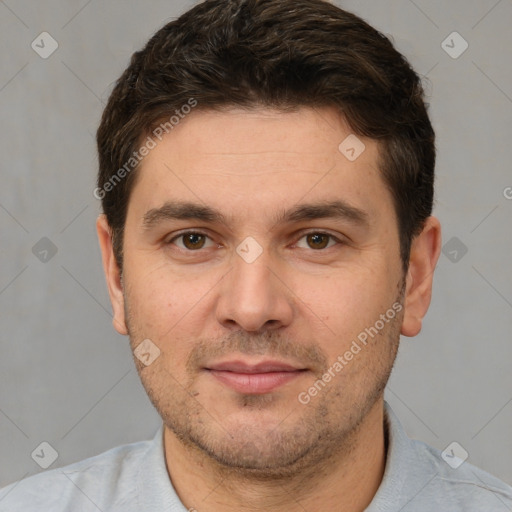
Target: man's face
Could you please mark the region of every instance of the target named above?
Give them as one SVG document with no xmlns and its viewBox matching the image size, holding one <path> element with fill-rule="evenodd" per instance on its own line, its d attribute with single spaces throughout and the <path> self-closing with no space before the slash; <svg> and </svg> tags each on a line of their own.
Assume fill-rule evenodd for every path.
<svg viewBox="0 0 512 512">
<path fill-rule="evenodd" d="M 180 438 L 227 466 L 280 471 L 332 454 L 333 446 L 349 450 L 346 441 L 381 397 L 395 357 L 403 315 L 396 303 L 402 301 L 403 276 L 397 222 L 391 198 L 378 169 L 378 147 L 375 141 L 359 137 L 367 147 L 357 159 L 350 161 L 357 152 L 339 145 L 352 133 L 332 109 L 302 109 L 290 114 L 267 110 L 211 112 L 194 112 L 160 141 L 143 162 L 130 199 L 125 228 L 123 280 L 123 312 L 116 312 L 117 325 L 126 325 L 133 349 L 148 338 L 161 352 L 148 367 L 136 360 L 142 383 L 168 428 Z M 330 376 L 310 392 L 316 381 L 330 371 Z M 353 359 L 344 356 L 352 347 Z"/>
</svg>

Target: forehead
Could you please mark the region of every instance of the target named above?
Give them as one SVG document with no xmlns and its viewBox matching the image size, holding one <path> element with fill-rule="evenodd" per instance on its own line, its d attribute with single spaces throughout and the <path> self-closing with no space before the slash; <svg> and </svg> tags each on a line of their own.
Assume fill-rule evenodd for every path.
<svg viewBox="0 0 512 512">
<path fill-rule="evenodd" d="M 333 109 L 317 109 L 303 108 L 293 112 L 283 112 L 266 109 L 232 109 L 220 112 L 197 110 L 185 118 L 160 140 L 155 139 L 156 145 L 142 161 L 131 197 L 129 210 L 136 207 L 138 216 L 173 199 L 209 205 L 241 219 L 245 216 L 256 215 L 262 218 L 265 212 L 297 204 L 302 200 L 309 202 L 340 199 L 377 217 L 386 212 L 392 214 L 391 197 L 378 169 L 379 147 L 375 140 L 354 135 L 341 116 Z"/>
</svg>

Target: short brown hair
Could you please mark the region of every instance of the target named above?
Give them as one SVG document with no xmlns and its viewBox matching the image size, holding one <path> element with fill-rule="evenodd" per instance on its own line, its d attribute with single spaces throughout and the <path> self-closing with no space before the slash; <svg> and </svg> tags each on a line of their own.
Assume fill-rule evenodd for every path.
<svg viewBox="0 0 512 512">
<path fill-rule="evenodd" d="M 133 172 L 119 173 L 157 124 L 193 100 L 200 110 L 211 110 L 234 106 L 249 108 L 262 106 L 286 111 L 301 107 L 335 107 L 341 112 L 355 134 L 372 138 L 380 143 L 380 170 L 393 198 L 400 237 L 400 254 L 406 271 L 412 239 L 419 233 L 432 210 L 433 200 L 435 156 L 434 133 L 427 111 L 421 80 L 404 57 L 396 50 L 388 38 L 358 17 L 323 0 L 206 0 L 163 27 L 153 36 L 142 50 L 134 53 L 128 67 L 117 81 L 104 112 L 97 134 L 99 158 L 98 188 L 101 192 L 102 207 L 112 231 L 116 260 L 122 269 L 123 233 L 129 199 L 136 175 L 137 162 L 133 161 Z"/>
</svg>

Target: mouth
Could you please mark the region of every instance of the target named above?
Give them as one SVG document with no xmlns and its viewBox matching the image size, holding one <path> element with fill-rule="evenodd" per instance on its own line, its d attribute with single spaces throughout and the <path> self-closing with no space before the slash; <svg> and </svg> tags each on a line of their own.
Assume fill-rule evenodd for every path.
<svg viewBox="0 0 512 512">
<path fill-rule="evenodd" d="M 308 369 L 298 367 L 279 361 L 272 361 L 268 360 L 253 364 L 240 360 L 233 360 L 210 365 L 204 369 L 213 377 L 222 384 L 227 386 L 237 392 L 247 394 L 263 394 L 268 393 L 300 377 Z"/>
</svg>

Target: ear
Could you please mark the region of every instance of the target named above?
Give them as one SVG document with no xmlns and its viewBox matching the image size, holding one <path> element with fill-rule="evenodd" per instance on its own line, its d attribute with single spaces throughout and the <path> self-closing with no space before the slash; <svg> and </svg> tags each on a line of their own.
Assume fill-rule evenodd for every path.
<svg viewBox="0 0 512 512">
<path fill-rule="evenodd" d="M 113 323 L 114 327 L 120 334 L 124 335 L 128 334 L 125 319 L 125 314 L 123 288 L 121 278 L 121 273 L 115 258 L 112 243 L 111 229 L 104 214 L 98 217 L 96 224 L 97 232 L 102 256 L 102 260 L 108 289 L 113 310 Z"/>
<path fill-rule="evenodd" d="M 432 216 L 426 219 L 422 232 L 413 239 L 411 246 L 404 301 L 404 313 L 401 331 L 402 335 L 411 337 L 416 335 L 421 331 L 422 321 L 429 307 L 432 293 L 433 274 L 441 251 L 441 228 L 438 219 Z"/>
</svg>

